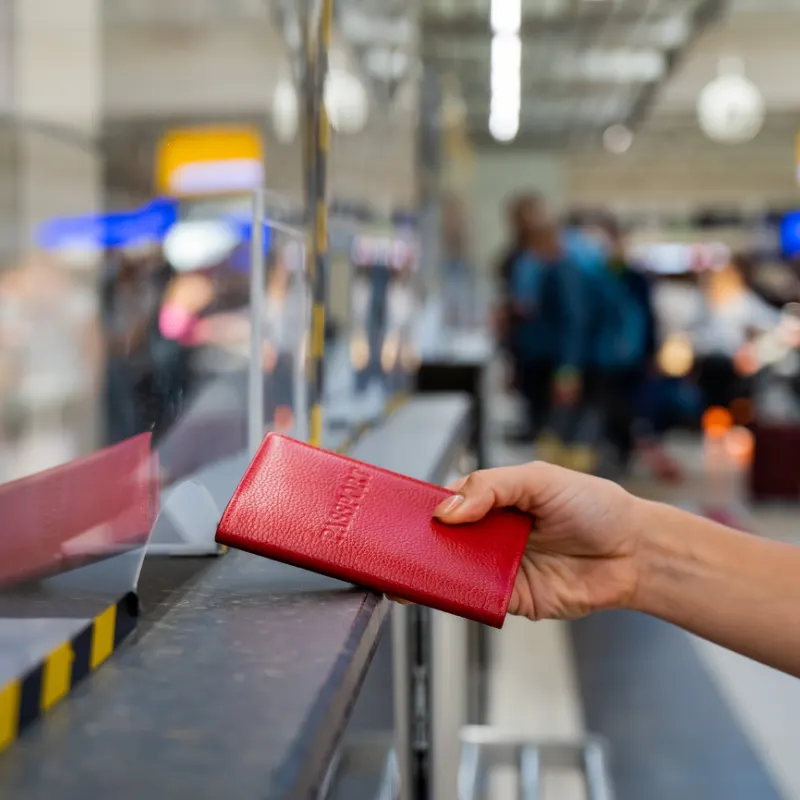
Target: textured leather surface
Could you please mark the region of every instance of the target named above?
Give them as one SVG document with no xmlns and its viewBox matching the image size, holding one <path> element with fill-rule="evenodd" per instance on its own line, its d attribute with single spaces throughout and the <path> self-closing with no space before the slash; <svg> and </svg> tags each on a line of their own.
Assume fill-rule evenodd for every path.
<svg viewBox="0 0 800 800">
<path fill-rule="evenodd" d="M 484 520 L 470 525 L 446 526 L 431 518 L 436 506 L 450 494 L 447 490 L 301 443 L 283 436 L 269 434 L 224 513 L 217 532 L 218 543 L 304 568 L 500 628 L 505 618 L 518 568 L 532 523 L 529 517 L 510 510 L 493 510 Z"/>
</svg>

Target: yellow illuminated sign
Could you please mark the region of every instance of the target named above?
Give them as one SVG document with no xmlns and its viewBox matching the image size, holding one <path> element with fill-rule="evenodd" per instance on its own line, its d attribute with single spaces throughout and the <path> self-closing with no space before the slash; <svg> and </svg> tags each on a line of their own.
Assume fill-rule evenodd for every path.
<svg viewBox="0 0 800 800">
<path fill-rule="evenodd" d="M 252 190 L 262 185 L 264 178 L 264 146 L 261 134 L 257 129 L 241 126 L 212 126 L 187 129 L 177 129 L 167 132 L 159 143 L 156 155 L 156 184 L 160 193 L 178 197 L 215 195 Z"/>
</svg>

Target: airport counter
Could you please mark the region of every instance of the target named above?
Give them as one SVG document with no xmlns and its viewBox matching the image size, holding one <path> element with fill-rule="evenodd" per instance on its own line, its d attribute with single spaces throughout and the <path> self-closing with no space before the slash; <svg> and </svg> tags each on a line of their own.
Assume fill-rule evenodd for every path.
<svg viewBox="0 0 800 800">
<path fill-rule="evenodd" d="M 0 755 L 0 797 L 18 800 L 77 800 L 89 797 L 264 800 L 268 798 L 375 797 L 403 777 L 405 785 L 426 789 L 425 719 L 418 703 L 427 687 L 417 683 L 423 654 L 414 610 L 397 609 L 394 632 L 388 624 L 391 603 L 383 597 L 287 566 L 234 551 L 220 558 L 148 557 L 138 586 L 143 610 L 136 630 L 111 657 Z M 432 483 L 448 481 L 469 445 L 472 403 L 464 395 L 415 396 L 356 442 L 349 455 Z M 364 745 L 360 754 L 344 743 L 360 741 Z"/>
</svg>

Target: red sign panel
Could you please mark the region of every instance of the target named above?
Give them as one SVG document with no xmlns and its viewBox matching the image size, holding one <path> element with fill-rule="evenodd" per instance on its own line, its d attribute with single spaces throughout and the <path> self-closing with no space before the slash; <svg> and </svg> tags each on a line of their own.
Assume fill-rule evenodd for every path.
<svg viewBox="0 0 800 800">
<path fill-rule="evenodd" d="M 151 451 L 151 434 L 143 434 L 113 446 L 47 471 L 0 486 L 0 587 L 52 574 L 74 566 L 76 561 L 100 559 L 145 545 L 158 513 L 158 479 L 157 456 Z"/>
</svg>

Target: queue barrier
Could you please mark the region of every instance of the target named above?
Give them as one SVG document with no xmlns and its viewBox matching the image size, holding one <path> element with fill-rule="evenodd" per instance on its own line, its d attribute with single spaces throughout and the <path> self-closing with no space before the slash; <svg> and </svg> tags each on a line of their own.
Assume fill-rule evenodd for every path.
<svg viewBox="0 0 800 800">
<path fill-rule="evenodd" d="M 607 744 L 599 737 L 589 737 L 582 741 L 529 739 L 488 726 L 469 726 L 462 731 L 462 753 L 459 774 L 458 800 L 476 800 L 483 796 L 482 790 L 492 769 L 500 766 L 509 767 L 517 772 L 519 779 L 519 796 L 521 800 L 541 800 L 544 773 L 549 770 L 578 771 L 584 776 L 587 800 L 614 800 L 614 792 L 609 765 Z"/>
</svg>

